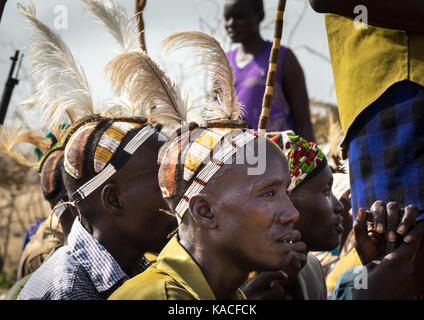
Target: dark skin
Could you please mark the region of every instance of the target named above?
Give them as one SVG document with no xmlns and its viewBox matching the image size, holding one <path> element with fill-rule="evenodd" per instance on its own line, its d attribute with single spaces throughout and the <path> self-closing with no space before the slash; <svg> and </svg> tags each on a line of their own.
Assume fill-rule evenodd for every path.
<svg viewBox="0 0 424 320">
<path fill-rule="evenodd" d="M 311 251 L 332 250 L 338 246 L 341 232 L 343 231 L 341 215 L 344 209 L 343 205 L 334 195 L 331 190 L 333 179 L 330 168 L 327 165 L 323 170 L 311 179 L 289 193 L 290 200 L 299 212 L 300 214 L 299 220 L 295 223 L 295 228 L 299 230 L 302 235 L 302 240 L 306 245 L 305 251 Z M 276 299 L 292 299 L 291 289 L 295 283 L 299 272 L 306 262 L 306 260 L 299 264 L 299 260 L 293 260 L 284 270 L 287 275 L 286 279 L 279 281 L 279 285 L 284 288 L 284 292 Z M 257 295 L 263 300 L 263 295 L 267 294 L 267 289 L 262 292 L 259 291 L 250 293 Z"/>
<path fill-rule="evenodd" d="M 264 12 L 256 12 L 248 0 L 226 0 L 224 11 L 225 27 L 232 41 L 241 45 L 236 55 L 236 62 L 241 67 L 249 63 L 260 50 L 266 41 L 261 37 L 259 26 L 264 17 Z M 282 82 L 284 94 L 291 109 L 291 113 L 295 132 L 299 132 L 304 137 L 309 140 L 314 140 L 313 130 L 310 118 L 309 103 L 304 74 L 300 65 L 292 51 L 288 50 L 284 59 L 282 70 Z"/>
<path fill-rule="evenodd" d="M 148 139 L 133 155 L 127 163 L 101 187 L 82 202 L 82 213 L 84 217 L 84 210 L 90 210 L 89 225 L 88 229 L 92 231 L 92 235 L 103 245 L 119 264 L 124 272 L 130 274 L 137 261 L 147 252 L 159 252 L 167 242 L 167 235 L 176 228 L 176 219 L 159 211 L 166 208 L 166 204 L 162 197 L 157 178 L 158 170 L 157 157 L 159 149 L 163 142 L 159 141 L 157 133 Z"/>
<path fill-rule="evenodd" d="M 344 209 L 343 205 L 334 195 L 331 190 L 333 181 L 332 173 L 328 165 L 318 173 L 318 174 L 302 185 L 294 189 L 290 194 L 290 198 L 293 204 L 301 214 L 299 220 L 296 224 L 296 228 L 302 233 L 302 240 L 306 243 L 308 251 L 327 251 L 335 249 L 339 245 L 340 235 L 343 231 L 341 215 Z"/>
<path fill-rule="evenodd" d="M 340 236 L 339 248 L 339 252 L 341 250 L 344 244 L 346 239 L 353 227 L 351 211 L 351 204 L 349 196 L 350 192 L 351 191 L 347 191 L 340 199 L 340 201 L 343 205 L 344 209 L 342 213 L 342 220 L 343 218 L 342 225 L 344 230 L 343 231 Z"/>
<path fill-rule="evenodd" d="M 353 290 L 353 299 L 406 299 L 423 298 L 422 263 L 423 250 L 422 245 L 422 240 L 424 233 L 424 223 L 415 223 L 418 212 L 417 206 L 411 205 L 406 207 L 405 214 L 401 220 L 399 213 L 399 206 L 395 203 L 391 202 L 387 204 L 381 201 L 376 201 L 370 209 L 375 223 L 366 224 L 366 212 L 362 207 L 359 211 L 357 218 L 354 223 L 355 241 L 355 246 L 363 264 L 368 272 L 368 290 Z M 390 245 L 399 239 L 401 243 L 396 247 Z"/>
<path fill-rule="evenodd" d="M 310 0 L 310 4 L 315 11 L 322 13 L 332 13 L 354 19 L 358 14 L 353 13 L 355 6 L 360 5 L 367 7 L 368 13 L 368 23 L 375 26 L 403 30 L 414 33 L 420 33 L 424 32 L 424 26 L 422 22 L 422 17 L 424 17 L 424 7 L 421 0 L 407 0 L 403 1 L 387 0 L 346 0 L 342 1 L 334 0 Z"/>
<path fill-rule="evenodd" d="M 190 199 L 189 208 L 179 229 L 180 241 L 200 266 L 217 299 L 229 299 L 233 298 L 237 290 L 245 281 L 249 273 L 254 270 L 266 270 L 277 271 L 282 269 L 295 253 L 294 245 L 300 240 L 300 233 L 292 228 L 298 217 L 298 213 L 291 203 L 286 192 L 289 180 L 287 163 L 278 147 L 267 141 L 266 156 L 266 172 L 261 175 L 247 175 L 247 164 L 225 165 L 200 193 Z M 279 272 L 280 277 L 284 278 L 283 274 Z"/>
<path fill-rule="evenodd" d="M 1 21 L 2 16 L 4 9 L 4 8 L 6 4 L 7 0 L 1 0 L 0 3 L 0 23 Z"/>
</svg>

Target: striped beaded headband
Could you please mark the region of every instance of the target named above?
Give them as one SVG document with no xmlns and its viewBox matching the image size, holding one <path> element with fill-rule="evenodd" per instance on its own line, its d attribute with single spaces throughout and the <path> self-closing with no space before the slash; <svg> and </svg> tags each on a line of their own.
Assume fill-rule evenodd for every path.
<svg viewBox="0 0 424 320">
<path fill-rule="evenodd" d="M 100 173 L 87 182 L 77 190 L 73 193 L 72 198 L 76 204 L 77 203 L 84 199 L 93 192 L 108 179 L 117 171 L 121 169 L 127 162 L 130 158 L 147 139 L 155 133 L 157 132 L 155 128 L 149 124 L 146 124 L 144 128 L 139 131 L 129 142 L 119 154 L 113 159 L 107 165 Z"/>
<path fill-rule="evenodd" d="M 121 152 L 113 157 L 120 144 L 128 132 L 132 129 L 141 126 L 141 124 L 121 121 L 112 124 L 103 134 L 99 141 L 95 154 L 95 171 L 99 173 L 75 191 L 72 195 L 72 199 L 75 204 L 86 198 L 108 179 L 117 171 L 122 168 L 129 159 L 144 142 L 157 131 L 152 125 L 146 124 L 128 143 Z M 67 156 L 70 149 L 73 147 L 74 141 L 79 141 L 78 138 L 90 135 L 98 123 L 90 122 L 79 128 L 69 140 L 65 149 L 64 167 L 66 172 L 77 179 L 81 177 L 81 170 L 77 170 L 70 162 Z M 103 143 L 100 145 L 100 141 Z"/>
<path fill-rule="evenodd" d="M 96 173 L 100 172 L 105 167 L 112 157 L 128 132 L 132 129 L 139 126 L 139 123 L 126 122 L 122 122 L 121 121 L 112 123 L 110 127 L 104 132 L 97 145 L 94 157 L 94 169 Z"/>
<path fill-rule="evenodd" d="M 226 162 L 229 159 L 240 149 L 258 136 L 258 133 L 252 130 L 245 131 L 228 141 L 228 139 L 224 139 L 222 143 L 205 166 L 196 176 L 195 172 L 210 154 L 210 153 L 224 137 L 237 129 L 222 129 L 214 128 L 212 129 L 207 129 L 200 135 L 196 139 L 190 146 L 188 151 L 184 168 L 184 180 L 188 181 L 194 177 L 193 181 L 184 194 L 175 209 L 175 213 L 179 224 L 181 223 L 184 214 L 188 208 L 191 197 L 201 192 L 210 180 Z M 205 143 L 209 139 L 209 152 L 206 152 Z M 203 151 L 199 151 L 199 145 L 203 147 Z M 195 158 L 192 155 L 197 155 L 201 157 L 201 162 L 199 157 Z M 187 159 L 189 160 L 187 164 Z"/>
</svg>

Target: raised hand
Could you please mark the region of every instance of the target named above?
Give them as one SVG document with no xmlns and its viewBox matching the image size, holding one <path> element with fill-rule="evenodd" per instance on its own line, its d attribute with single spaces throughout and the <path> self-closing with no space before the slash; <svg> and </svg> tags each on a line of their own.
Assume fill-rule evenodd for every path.
<svg viewBox="0 0 424 320">
<path fill-rule="evenodd" d="M 376 259 L 381 259 L 385 254 L 390 252 L 396 247 L 395 243 L 400 240 L 407 242 L 416 240 L 416 231 L 410 235 L 408 231 L 415 226 L 415 221 L 418 214 L 418 209 L 415 205 L 410 205 L 405 209 L 405 213 L 400 221 L 400 208 L 396 203 L 391 202 L 386 205 L 383 201 L 376 201 L 372 206 L 370 211 L 374 220 L 366 225 L 367 215 L 366 211 L 362 208 L 359 209 L 358 215 L 354 223 L 353 227 L 355 235 L 355 247 L 362 262 L 365 265 Z"/>
</svg>

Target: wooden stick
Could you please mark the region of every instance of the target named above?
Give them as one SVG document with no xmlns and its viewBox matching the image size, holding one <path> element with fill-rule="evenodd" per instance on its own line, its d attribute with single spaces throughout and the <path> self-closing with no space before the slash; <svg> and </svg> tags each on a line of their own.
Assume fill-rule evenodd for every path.
<svg viewBox="0 0 424 320">
<path fill-rule="evenodd" d="M 140 33 L 140 37 L 139 39 L 141 48 L 145 51 L 147 52 L 146 43 L 145 45 L 144 28 L 143 11 L 145 7 L 147 0 L 135 0 L 135 9 L 138 21 L 138 30 Z"/>
<path fill-rule="evenodd" d="M 138 20 L 138 30 L 140 33 L 140 39 L 139 37 L 140 45 L 141 49 L 143 49 L 147 54 L 147 51 L 144 34 L 145 34 L 144 28 L 145 28 L 144 24 L 143 15 L 143 11 L 146 5 L 147 0 L 135 0 L 135 9 Z M 150 107 L 148 117 L 148 123 L 152 123 L 151 115 L 154 107 Z"/>
<path fill-rule="evenodd" d="M 275 84 L 277 67 L 278 60 L 282 35 L 283 31 L 283 18 L 286 4 L 286 0 L 279 0 L 277 10 L 275 21 L 274 38 L 269 61 L 269 66 L 267 75 L 266 86 L 262 104 L 262 108 L 261 115 L 259 120 L 258 129 L 259 132 L 264 134 L 266 131 L 268 123 L 272 99 Z"/>
</svg>

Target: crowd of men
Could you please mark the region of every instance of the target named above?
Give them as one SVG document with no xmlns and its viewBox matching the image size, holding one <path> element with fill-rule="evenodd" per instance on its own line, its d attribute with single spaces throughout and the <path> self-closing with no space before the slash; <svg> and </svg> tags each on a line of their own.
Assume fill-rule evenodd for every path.
<svg viewBox="0 0 424 320">
<path fill-rule="evenodd" d="M 80 0 L 86 11 L 114 37 L 120 51 L 104 68 L 117 102 L 95 107 L 86 76 L 61 36 L 38 19 L 34 5 L 19 3 L 18 10 L 30 27 L 33 38 L 28 55 L 37 81 L 34 106 L 49 123 L 51 131 L 47 137 L 35 132 L 17 132 L 19 142 L 27 142 L 37 147 L 38 167 L 44 197 L 50 204 L 53 212 L 37 228 L 21 254 L 16 284 L 7 295 L 6 299 L 77 300 L 214 300 L 273 299 L 290 300 L 423 299 L 424 225 L 420 222 L 424 209 L 424 64 L 424 28 L 417 20 L 424 8 L 415 1 L 362 0 L 361 4 L 369 7 L 369 25 L 358 27 L 353 18 L 357 1 L 310 0 L 311 8 L 325 14 L 329 46 L 344 141 L 339 162 L 334 167 L 314 138 L 303 70 L 290 48 L 281 46 L 268 131 L 265 135 L 257 131 L 272 44 L 261 37 L 260 24 L 265 14 L 262 0 L 225 0 L 225 27 L 232 41 L 241 45 L 227 54 L 213 37 L 200 32 L 180 32 L 163 40 L 162 46 L 167 55 L 184 51 L 191 75 L 203 74 L 209 82 L 199 106 L 179 88 L 139 45 L 136 20 L 130 18 L 123 7 L 116 0 Z M 8 147 L 3 153 L 18 160 L 22 159 Z M 366 280 L 366 288 L 358 286 L 358 279 Z"/>
</svg>

